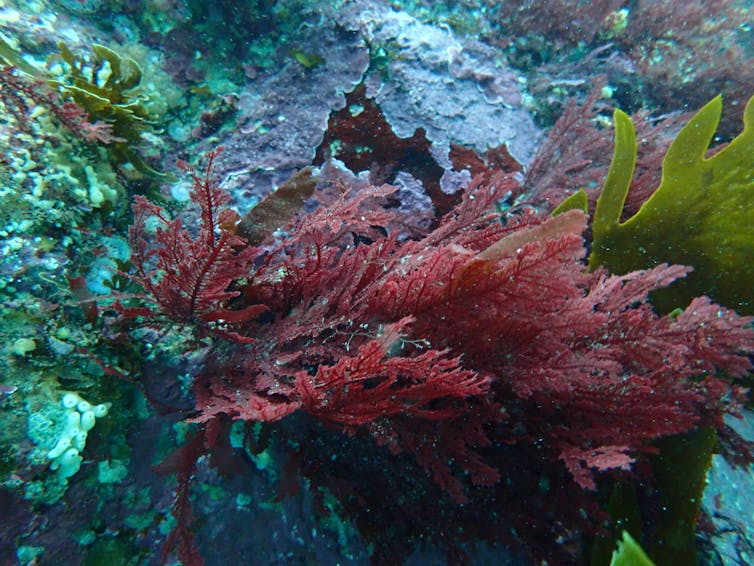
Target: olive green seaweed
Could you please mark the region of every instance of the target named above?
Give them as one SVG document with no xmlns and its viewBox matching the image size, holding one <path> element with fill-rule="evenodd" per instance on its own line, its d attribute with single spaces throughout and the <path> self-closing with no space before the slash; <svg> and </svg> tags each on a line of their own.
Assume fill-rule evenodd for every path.
<svg viewBox="0 0 754 566">
<path fill-rule="evenodd" d="M 572 194 L 562 202 L 552 211 L 552 215 L 556 216 L 573 209 L 580 210 L 586 214 L 588 214 L 589 203 L 588 202 L 588 197 L 586 193 L 582 188 Z"/>
<path fill-rule="evenodd" d="M 150 167 L 142 158 L 136 149 L 143 143 L 142 134 L 155 132 L 154 119 L 147 107 L 149 100 L 139 89 L 143 73 L 137 62 L 129 57 L 122 56 L 110 48 L 97 44 L 91 45 L 91 55 L 87 57 L 75 55 L 64 42 L 59 42 L 57 59 L 66 67 L 62 77 L 29 64 L 16 49 L 0 38 L 0 62 L 10 65 L 37 81 L 41 81 L 67 98 L 72 98 L 79 107 L 86 111 L 89 121 L 93 123 L 100 121 L 111 125 L 113 140 L 107 147 L 112 162 L 116 164 L 130 163 L 139 173 L 148 178 L 170 179 L 170 177 Z"/>
<path fill-rule="evenodd" d="M 620 219 L 635 167 L 637 150 L 634 126 L 629 116 L 619 110 L 614 112 L 615 146 L 612 164 L 602 192 L 597 202 L 593 225 L 594 238 L 589 262 L 592 269 L 602 264 L 612 273 L 622 273 L 648 268 L 664 262 L 691 266 L 695 269 L 686 279 L 657 294 L 653 301 L 662 311 L 684 306 L 695 296 L 708 295 L 718 302 L 747 314 L 754 313 L 754 184 L 754 96 L 744 110 L 744 130 L 725 147 L 709 157 L 705 157 L 721 116 L 722 100 L 719 95 L 703 107 L 684 127 L 670 146 L 664 158 L 660 185 L 635 214 L 622 223 Z"/>
<path fill-rule="evenodd" d="M 80 107 L 87 111 L 90 121 L 94 122 L 100 120 L 111 124 L 115 141 L 111 143 L 109 149 L 116 162 L 130 162 L 140 173 L 154 177 L 160 177 L 164 175 L 148 166 L 135 149 L 141 142 L 142 133 L 153 131 L 153 119 L 145 104 L 149 100 L 138 91 L 143 74 L 137 62 L 129 57 L 124 57 L 107 47 L 97 44 L 91 46 L 92 54 L 90 60 L 73 54 L 65 43 L 61 42 L 58 45 L 60 59 L 68 66 L 67 76 L 60 80 L 50 80 L 50 84 L 71 96 Z"/>
<path fill-rule="evenodd" d="M 641 547 L 630 535 L 627 531 L 623 531 L 622 539 L 618 543 L 618 548 L 613 554 L 610 566 L 654 566 L 654 564 L 645 553 Z"/>
<path fill-rule="evenodd" d="M 17 51 L 0 36 L 0 63 L 10 65 L 31 76 L 36 76 L 38 73 L 34 67 L 25 61 Z"/>
<path fill-rule="evenodd" d="M 591 545 L 589 560 L 590 566 L 604 566 L 609 564 L 616 547 L 616 539 L 622 532 L 627 531 L 634 538 L 640 540 L 643 535 L 643 524 L 640 506 L 635 487 L 631 482 L 619 480 L 615 482 L 610 490 L 610 494 L 605 508 L 610 518 L 609 522 L 604 524 L 605 529 L 597 533 Z"/>
<path fill-rule="evenodd" d="M 289 53 L 298 63 L 308 70 L 310 70 L 320 66 L 325 63 L 325 59 L 321 56 L 315 53 L 308 53 L 299 49 L 292 49 Z"/>
<path fill-rule="evenodd" d="M 646 542 L 645 548 L 659 564 L 690 565 L 697 565 L 699 561 L 696 544 L 696 529 L 701 510 L 702 500 L 708 472 L 712 464 L 713 455 L 717 447 L 717 430 L 711 426 L 702 426 L 689 432 L 664 438 L 654 443 L 659 452 L 650 459 L 657 488 L 657 494 L 662 499 L 653 521 L 652 535 Z"/>
</svg>

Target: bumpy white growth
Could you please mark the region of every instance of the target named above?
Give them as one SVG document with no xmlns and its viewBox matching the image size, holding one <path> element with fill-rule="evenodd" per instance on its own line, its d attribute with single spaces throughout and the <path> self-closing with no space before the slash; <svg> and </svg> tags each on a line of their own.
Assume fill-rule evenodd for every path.
<svg viewBox="0 0 754 566">
<path fill-rule="evenodd" d="M 90 410 L 86 410 L 88 411 L 83 412 L 81 416 L 80 422 L 80 426 L 82 430 L 87 432 L 92 429 L 96 421 L 96 418 L 94 412 Z"/>
<path fill-rule="evenodd" d="M 61 399 L 61 404 L 64 410 L 64 422 L 61 435 L 55 445 L 47 454 L 47 458 L 51 460 L 50 468 L 56 471 L 60 479 L 65 481 L 78 471 L 83 460 L 80 454 L 84 449 L 88 433 L 94 426 L 97 418 L 101 418 L 107 415 L 111 404 L 105 403 L 93 406 L 82 398 L 76 393 L 68 393 Z"/>
</svg>

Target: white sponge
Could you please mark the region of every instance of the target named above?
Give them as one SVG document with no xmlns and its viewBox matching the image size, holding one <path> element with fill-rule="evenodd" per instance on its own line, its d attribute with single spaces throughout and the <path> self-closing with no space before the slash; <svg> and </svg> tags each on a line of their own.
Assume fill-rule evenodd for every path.
<svg viewBox="0 0 754 566">
<path fill-rule="evenodd" d="M 80 454 L 84 449 L 88 433 L 94 426 L 97 418 L 101 418 L 107 415 L 111 404 L 105 403 L 93 406 L 76 393 L 66 393 L 61 400 L 61 404 L 64 410 L 64 420 L 62 432 L 54 447 L 47 454 L 47 458 L 51 460 L 50 468 L 57 472 L 59 479 L 64 482 L 78 471 L 83 460 Z"/>
</svg>

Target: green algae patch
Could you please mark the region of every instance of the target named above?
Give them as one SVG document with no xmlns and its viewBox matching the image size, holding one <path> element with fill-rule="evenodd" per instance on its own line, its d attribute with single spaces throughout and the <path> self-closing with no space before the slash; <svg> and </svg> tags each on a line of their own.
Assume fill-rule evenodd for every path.
<svg viewBox="0 0 754 566">
<path fill-rule="evenodd" d="M 721 150 L 708 157 L 707 153 L 721 116 L 722 99 L 718 96 L 703 107 L 684 127 L 670 146 L 664 158 L 660 185 L 635 214 L 622 223 L 620 219 L 635 167 L 637 150 L 634 126 L 629 116 L 619 110 L 615 111 L 615 150 L 610 170 L 596 207 L 593 225 L 594 240 L 589 261 L 592 268 L 603 265 L 611 272 L 621 274 L 667 262 L 691 266 L 695 269 L 687 278 L 658 293 L 654 301 L 661 310 L 668 310 L 685 305 L 695 296 L 708 295 L 718 302 L 747 314 L 754 314 L 754 230 L 754 97 L 748 101 L 744 114 L 744 130 Z"/>
</svg>

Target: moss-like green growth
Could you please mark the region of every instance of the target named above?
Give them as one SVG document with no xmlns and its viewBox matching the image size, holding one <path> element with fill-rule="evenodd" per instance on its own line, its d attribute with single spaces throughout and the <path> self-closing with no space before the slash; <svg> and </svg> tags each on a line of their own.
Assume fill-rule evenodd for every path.
<svg viewBox="0 0 754 566">
<path fill-rule="evenodd" d="M 631 118 L 619 110 L 615 110 L 615 150 L 610 171 L 596 208 L 593 226 L 594 239 L 590 259 L 592 268 L 603 265 L 614 273 L 624 273 L 665 262 L 693 266 L 694 272 L 686 279 L 675 284 L 655 297 L 655 304 L 664 310 L 686 305 L 693 296 L 708 295 L 718 302 L 748 314 L 754 313 L 754 293 L 752 285 L 754 278 L 754 189 L 754 97 L 745 108 L 743 132 L 722 149 L 708 158 L 706 154 L 720 119 L 723 100 L 718 96 L 702 108 L 680 132 L 669 148 L 663 162 L 661 184 L 636 214 L 622 223 L 620 218 L 633 174 L 637 153 L 635 133 Z"/>
<path fill-rule="evenodd" d="M 81 563 L 85 566 L 130 566 L 140 563 L 140 552 L 135 546 L 132 539 L 122 532 L 121 534 L 109 537 L 104 536 L 98 539 L 92 544 L 86 548 Z"/>
</svg>

